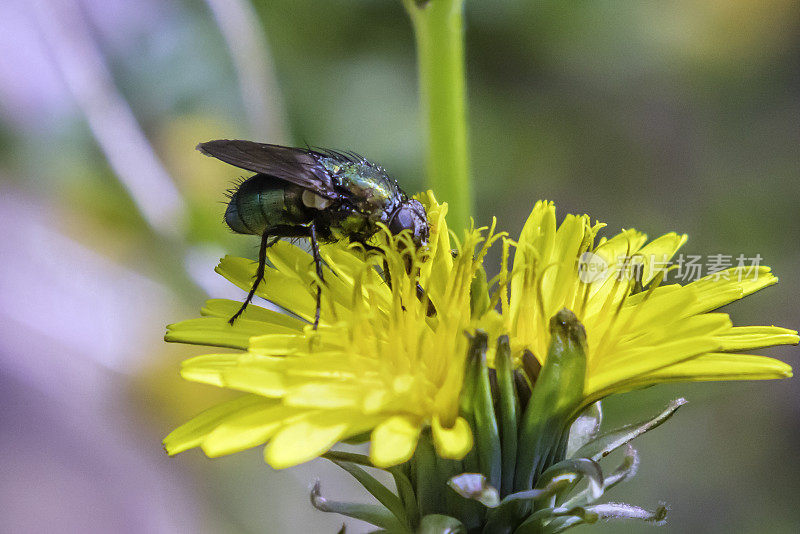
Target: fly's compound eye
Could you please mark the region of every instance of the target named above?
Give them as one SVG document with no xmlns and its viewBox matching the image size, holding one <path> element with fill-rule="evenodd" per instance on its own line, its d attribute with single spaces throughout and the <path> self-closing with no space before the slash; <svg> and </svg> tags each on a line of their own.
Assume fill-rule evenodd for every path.
<svg viewBox="0 0 800 534">
<path fill-rule="evenodd" d="M 388 226 L 390 231 L 394 234 L 398 234 L 404 230 L 413 230 L 414 220 L 414 215 L 413 211 L 409 209 L 407 205 L 402 205 L 395 213 L 390 221 Z"/>
<path fill-rule="evenodd" d="M 425 246 L 427 243 L 429 232 L 426 213 L 422 204 L 415 200 L 411 200 L 401 205 L 395 212 L 389 222 L 388 227 L 391 232 L 396 235 L 405 230 L 410 230 L 414 243 L 418 246 Z"/>
</svg>

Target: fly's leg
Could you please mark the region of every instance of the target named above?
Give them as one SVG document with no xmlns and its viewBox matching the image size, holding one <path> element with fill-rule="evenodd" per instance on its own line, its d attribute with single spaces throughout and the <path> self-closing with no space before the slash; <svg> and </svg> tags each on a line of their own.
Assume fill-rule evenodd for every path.
<svg viewBox="0 0 800 534">
<path fill-rule="evenodd" d="M 310 237 L 312 253 L 315 264 L 316 273 L 320 283 L 317 285 L 315 318 L 313 325 L 313 329 L 316 330 L 319 324 L 321 308 L 321 291 L 322 289 L 320 284 L 324 282 L 321 260 L 318 243 L 316 227 L 313 222 L 310 226 Z"/>
<path fill-rule="evenodd" d="M 253 284 L 245 301 L 240 308 L 229 320 L 229 324 L 233 325 L 235 321 L 245 310 L 253 298 L 258 286 L 264 278 L 266 263 L 266 250 L 282 238 L 305 237 L 310 237 L 309 228 L 303 226 L 277 225 L 266 230 L 262 236 L 258 265 Z"/>
<path fill-rule="evenodd" d="M 417 298 L 421 301 L 427 300 L 427 306 L 426 315 L 429 317 L 436 315 L 436 309 L 432 302 L 428 297 L 423 287 L 417 281 L 416 286 L 416 292 Z M 387 260 L 384 255 L 383 262 L 383 277 L 389 288 L 391 289 L 392 285 L 390 272 Z M 367 252 L 376 252 L 383 256 L 382 248 L 374 246 L 362 243 L 362 244 Z"/>
<path fill-rule="evenodd" d="M 383 272 L 385 280 L 389 288 L 391 289 L 392 285 L 391 274 L 389 267 L 388 262 L 386 258 L 384 258 L 383 261 Z"/>
<path fill-rule="evenodd" d="M 259 261 L 253 284 L 246 299 L 238 311 L 230 318 L 228 322 L 232 326 L 237 318 L 244 312 L 248 305 L 252 301 L 258 286 L 264 278 L 266 259 L 266 253 L 267 249 L 280 239 L 280 236 L 273 236 L 269 232 L 265 232 L 261 238 L 261 244 L 259 252 Z M 274 238 L 270 239 L 271 235 Z"/>
<path fill-rule="evenodd" d="M 382 257 L 382 277 L 390 289 L 392 287 L 391 278 L 388 262 L 382 249 L 376 246 L 367 244 L 368 243 L 359 242 L 364 249 L 366 253 L 373 253 L 378 255 Z"/>
</svg>

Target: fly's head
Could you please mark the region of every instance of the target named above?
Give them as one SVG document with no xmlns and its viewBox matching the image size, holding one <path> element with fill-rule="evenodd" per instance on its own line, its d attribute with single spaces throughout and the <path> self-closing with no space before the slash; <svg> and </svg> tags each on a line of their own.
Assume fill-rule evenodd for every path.
<svg viewBox="0 0 800 534">
<path fill-rule="evenodd" d="M 412 240 L 418 249 L 419 248 L 427 245 L 429 236 L 429 228 L 426 211 L 422 204 L 418 201 L 414 199 L 404 200 L 393 212 L 388 223 L 388 227 L 391 233 L 396 235 L 405 230 L 410 230 Z"/>
</svg>

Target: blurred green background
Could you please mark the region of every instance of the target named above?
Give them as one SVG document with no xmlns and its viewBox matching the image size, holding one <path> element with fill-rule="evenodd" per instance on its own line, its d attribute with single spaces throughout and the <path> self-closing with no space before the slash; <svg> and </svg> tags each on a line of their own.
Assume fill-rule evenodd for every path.
<svg viewBox="0 0 800 534">
<path fill-rule="evenodd" d="M 6 0 L 0 4 L 0 252 L 0 452 L 0 507 L 6 532 L 336 532 L 342 519 L 311 510 L 306 494 L 317 476 L 325 496 L 351 500 L 360 494 L 347 476 L 321 461 L 278 473 L 265 466 L 258 450 L 210 461 L 194 450 L 169 460 L 159 442 L 170 429 L 223 397 L 220 391 L 179 380 L 179 361 L 204 349 L 163 344 L 163 325 L 196 315 L 204 297 L 244 297 L 212 272 L 218 258 L 227 252 L 255 257 L 257 240 L 230 234 L 221 223 L 223 192 L 239 173 L 194 151 L 197 142 L 224 137 L 353 149 L 384 165 L 410 192 L 423 188 L 423 141 L 418 109 L 412 32 L 399 0 Z M 781 278 L 781 283 L 729 308 L 736 324 L 800 325 L 797 268 L 800 258 L 800 3 L 791 0 L 627 1 L 466 1 L 466 31 L 470 137 L 478 223 L 497 215 L 500 227 L 516 234 L 536 199 L 554 199 L 561 213 L 584 212 L 610 225 L 607 234 L 633 226 L 654 236 L 673 230 L 690 234 L 684 253 L 762 256 Z M 773 382 L 663 386 L 610 399 L 605 405 L 609 425 L 651 415 L 680 394 L 691 401 L 668 425 L 640 439 L 641 474 L 610 497 L 651 508 L 664 501 L 671 507 L 666 533 L 795 533 L 799 526 L 800 387 L 797 380 Z M 596 527 L 595 532 L 651 532 L 653 526 L 618 524 Z M 786 347 L 769 353 L 796 366 L 798 350 Z M 353 521 L 350 532 L 367 530 Z"/>
</svg>

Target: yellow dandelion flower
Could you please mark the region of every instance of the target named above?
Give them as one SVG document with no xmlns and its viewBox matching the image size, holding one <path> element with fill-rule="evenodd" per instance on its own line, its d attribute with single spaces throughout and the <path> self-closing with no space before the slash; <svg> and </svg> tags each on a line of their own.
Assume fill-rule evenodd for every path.
<svg viewBox="0 0 800 534">
<path fill-rule="evenodd" d="M 458 412 L 468 341 L 464 331 L 473 327 L 470 311 L 470 285 L 488 247 L 500 236 L 478 230 L 469 231 L 454 257 L 445 218 L 446 208 L 429 195 L 425 201 L 431 227 L 430 246 L 415 254 L 402 235 L 398 238 L 385 235 L 384 255 L 367 258 L 339 243 L 320 247 L 326 270 L 319 330 L 311 329 L 315 308 L 316 277 L 310 255 L 289 243 L 279 242 L 267 251 L 271 264 L 256 294 L 292 312 L 295 317 L 251 305 L 232 328 L 226 321 L 240 305 L 237 301 L 209 300 L 201 317 L 169 326 L 166 340 L 240 349 L 245 352 L 199 356 L 183 363 L 181 374 L 186 379 L 247 392 L 246 396 L 214 407 L 174 431 L 163 442 L 170 455 L 198 446 L 210 457 L 224 455 L 265 443 L 265 460 L 276 469 L 299 464 L 328 451 L 335 443 L 370 432 L 370 459 L 375 466 L 392 466 L 411 458 L 421 431 L 430 426 L 437 453 L 444 458 L 462 458 L 472 447 L 472 430 Z M 251 262 L 242 258 L 225 257 L 216 271 L 243 289 L 248 289 L 255 271 Z M 377 269 L 385 260 L 392 284 L 387 284 Z M 417 282 L 425 289 L 425 298 L 419 297 Z M 437 312 L 430 314 L 428 299 Z"/>
<path fill-rule="evenodd" d="M 734 327 L 728 315 L 711 311 L 777 282 L 769 267 L 737 266 L 707 276 L 683 286 L 678 284 L 660 285 L 666 266 L 687 238 L 671 232 L 648 243 L 646 235 L 632 229 L 597 241 L 597 234 L 604 224 L 592 224 L 588 216 L 567 215 L 560 225 L 556 224 L 555 206 L 548 202 L 537 202 L 518 239 L 511 272 L 504 263 L 499 279 L 508 282 L 508 289 L 502 286 L 498 297 L 501 302 L 502 315 L 491 311 L 486 319 L 489 331 L 509 333 L 513 352 L 518 360 L 523 350 L 529 350 L 543 365 L 550 343 L 549 321 L 563 308 L 573 311 L 586 330 L 586 367 L 582 407 L 611 394 L 661 382 L 784 378 L 792 375 L 791 366 L 769 357 L 730 353 L 783 344 L 798 344 L 797 331 L 771 326 Z M 504 243 L 504 260 L 513 242 Z"/>
<path fill-rule="evenodd" d="M 271 265 L 256 294 L 291 312 L 292 316 L 252 305 L 232 328 L 227 321 L 241 304 L 224 300 L 208 300 L 201 317 L 169 326 L 166 340 L 231 348 L 240 352 L 204 355 L 183 363 L 183 378 L 248 393 L 241 398 L 216 406 L 171 433 L 163 442 L 170 455 L 198 446 L 209 456 L 220 456 L 265 443 L 265 461 L 278 468 L 295 465 L 323 454 L 339 441 L 369 436 L 371 464 L 382 468 L 402 463 L 413 456 L 421 432 L 429 427 L 437 453 L 444 458 L 460 459 L 472 449 L 474 429 L 459 410 L 470 341 L 465 332 L 486 331 L 491 339 L 486 357 L 493 364 L 496 340 L 507 335 L 516 367 L 527 350 L 544 365 L 551 345 L 551 321 L 563 308 L 572 311 L 585 329 L 585 368 L 572 418 L 580 409 L 610 394 L 661 382 L 791 377 L 791 367 L 775 359 L 735 352 L 798 342 L 797 332 L 772 326 L 734 327 L 727 314 L 712 311 L 778 281 L 766 267 L 723 271 L 685 285 L 661 285 L 661 270 L 687 238 L 672 232 L 651 242 L 640 232 L 628 229 L 611 238 L 596 240 L 602 224 L 591 224 L 589 217 L 569 215 L 558 226 L 553 203 L 537 202 L 516 243 L 491 230 L 471 229 L 460 243 L 451 240 L 445 219 L 446 209 L 429 194 L 423 199 L 431 226 L 430 246 L 415 252 L 404 236 L 383 235 L 383 254 L 367 256 L 342 244 L 327 244 L 320 249 L 325 262 L 324 287 L 319 330 L 312 330 L 317 280 L 311 255 L 292 245 L 281 241 L 267 251 Z M 255 266 L 247 259 L 226 257 L 216 270 L 244 290 L 250 286 Z M 487 249 L 501 237 L 504 245 L 497 290 L 490 297 L 481 266 Z M 379 272 L 387 266 L 391 285 Z M 510 271 L 508 266 L 512 248 L 517 248 Z"/>
</svg>

